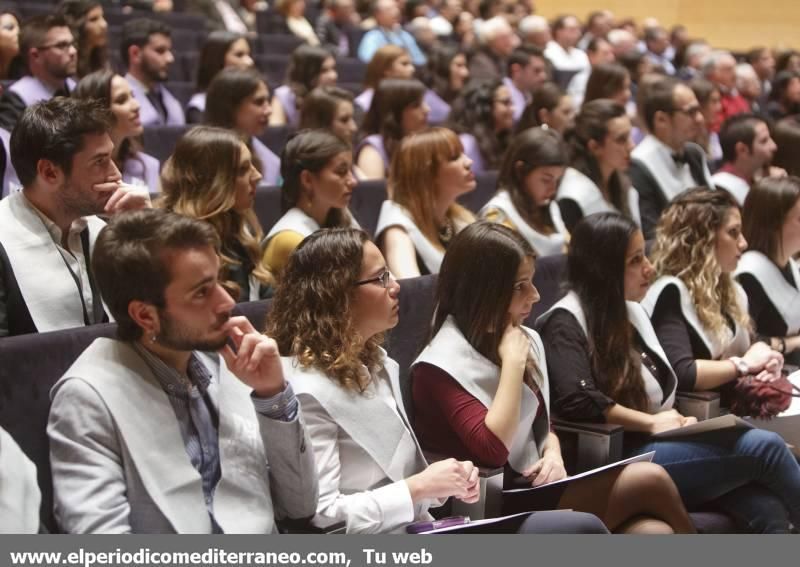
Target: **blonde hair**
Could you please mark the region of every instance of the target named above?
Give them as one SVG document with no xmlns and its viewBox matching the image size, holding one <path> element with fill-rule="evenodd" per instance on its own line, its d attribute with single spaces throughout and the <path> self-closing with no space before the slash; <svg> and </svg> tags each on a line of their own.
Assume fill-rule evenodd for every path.
<svg viewBox="0 0 800 567">
<path fill-rule="evenodd" d="M 434 127 L 406 136 L 392 159 L 388 184 L 393 201 L 407 209 L 422 233 L 437 249 L 444 250 L 439 238 L 439 228 L 434 217 L 437 188 L 436 181 L 440 166 L 456 159 L 463 153 L 463 147 L 457 135 L 447 128 Z M 447 215 L 449 219 L 467 224 L 475 221 L 474 215 L 461 205 L 454 203 L 448 208 Z"/>
<path fill-rule="evenodd" d="M 751 328 L 749 317 L 738 299 L 733 277 L 728 273 L 723 273 L 716 257 L 715 249 L 717 232 L 722 227 L 731 211 L 739 207 L 727 192 L 698 187 L 684 192 L 675 199 L 663 213 L 656 230 L 656 240 L 652 253 L 654 267 L 658 276 L 676 276 L 686 285 L 701 323 L 715 337 L 720 340 L 725 339 L 726 314 L 747 329 Z"/>
<path fill-rule="evenodd" d="M 221 274 L 225 287 L 237 297 L 240 292 L 239 286 L 234 282 L 226 279 L 230 268 L 242 263 L 225 253 L 226 247 L 233 243 L 241 245 L 254 267 L 252 273 L 261 283 L 268 285 L 274 282 L 273 276 L 263 265 L 261 243 L 263 232 L 253 210 L 238 212 L 233 209 L 236 200 L 235 187 L 242 147 L 245 142 L 234 132 L 220 128 L 201 126 L 192 129 L 179 140 L 173 154 L 166 162 L 161 174 L 163 196 L 159 203 L 162 208 L 210 223 L 219 235 L 222 245 L 220 254 Z"/>
</svg>

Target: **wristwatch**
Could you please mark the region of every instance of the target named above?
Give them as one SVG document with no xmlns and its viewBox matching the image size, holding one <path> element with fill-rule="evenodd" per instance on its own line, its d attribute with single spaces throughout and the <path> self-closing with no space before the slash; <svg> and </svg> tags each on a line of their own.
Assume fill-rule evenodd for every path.
<svg viewBox="0 0 800 567">
<path fill-rule="evenodd" d="M 747 376 L 750 372 L 749 365 L 745 362 L 743 358 L 734 356 L 727 359 L 732 362 L 736 369 L 737 373 L 737 377 Z"/>
</svg>

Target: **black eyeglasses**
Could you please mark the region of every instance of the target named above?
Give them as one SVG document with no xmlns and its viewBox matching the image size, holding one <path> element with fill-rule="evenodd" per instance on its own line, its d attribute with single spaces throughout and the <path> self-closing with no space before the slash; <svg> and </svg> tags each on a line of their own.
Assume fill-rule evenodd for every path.
<svg viewBox="0 0 800 567">
<path fill-rule="evenodd" d="M 364 285 L 372 283 L 379 283 L 384 289 L 389 287 L 390 280 L 394 279 L 391 273 L 387 268 L 381 274 L 375 277 L 355 282 L 355 285 L 358 286 Z"/>
<path fill-rule="evenodd" d="M 671 110 L 671 113 L 681 113 L 686 115 L 691 118 L 692 118 L 702 113 L 702 108 L 699 106 L 692 106 L 692 107 L 685 109 L 676 108 Z"/>
<path fill-rule="evenodd" d="M 78 42 L 73 40 L 74 41 L 62 41 L 54 44 L 44 45 L 36 48 L 41 51 L 43 50 L 56 49 L 62 51 L 68 50 L 71 47 L 75 47 L 77 50 Z"/>
</svg>

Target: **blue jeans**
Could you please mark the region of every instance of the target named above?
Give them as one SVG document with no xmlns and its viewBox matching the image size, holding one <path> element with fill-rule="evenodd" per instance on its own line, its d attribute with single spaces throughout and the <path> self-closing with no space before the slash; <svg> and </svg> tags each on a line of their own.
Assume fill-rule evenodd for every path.
<svg viewBox="0 0 800 567">
<path fill-rule="evenodd" d="M 636 449 L 634 455 L 655 450 L 654 461 L 666 469 L 678 488 L 687 509 L 692 510 L 713 500 L 747 531 L 761 533 L 785 533 L 789 530 L 788 521 L 800 528 L 800 466 L 786 447 L 784 441 L 778 434 L 760 429 L 729 429 L 696 436 L 688 440 L 665 440 L 651 441 Z"/>
</svg>

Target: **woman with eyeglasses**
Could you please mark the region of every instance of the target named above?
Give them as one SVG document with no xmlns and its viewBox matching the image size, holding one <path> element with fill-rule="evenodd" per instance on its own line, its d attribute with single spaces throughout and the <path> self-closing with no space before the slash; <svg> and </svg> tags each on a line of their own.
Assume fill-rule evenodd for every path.
<svg viewBox="0 0 800 567">
<path fill-rule="evenodd" d="M 633 144 L 631 140 L 631 121 L 622 105 L 610 100 L 597 99 L 583 105 L 575 120 L 574 127 L 564 135 L 570 152 L 570 164 L 559 184 L 557 198 L 566 227 L 570 231 L 582 217 L 598 212 L 617 211 L 640 224 L 638 193 L 631 185 L 626 173 Z"/>
<path fill-rule="evenodd" d="M 301 405 L 304 422 L 312 444 L 319 477 L 319 499 L 314 523 L 321 526 L 344 521 L 347 533 L 402 533 L 411 522 L 432 519 L 428 511 L 451 496 L 471 503 L 478 498 L 478 472 L 471 462 L 449 459 L 427 464 L 410 424 L 402 400 L 398 366 L 381 347 L 385 333 L 398 323 L 400 285 L 392 276 L 381 253 L 363 231 L 343 228 L 316 231 L 302 242 L 290 258 L 277 289 L 267 323 L 267 334 L 274 338 L 285 361 L 286 376 Z M 592 516 L 562 511 L 531 515 L 523 524 L 519 532 L 604 533 L 604 528 Z"/>
<path fill-rule="evenodd" d="M 412 386 L 415 414 L 415 426 L 424 449 L 456 458 L 468 458 L 487 467 L 505 466 L 504 488 L 542 487 L 566 477 L 559 441 L 550 426 L 548 367 L 540 335 L 522 325 L 540 296 L 532 283 L 535 267 L 535 252 L 517 232 L 496 223 L 477 222 L 456 236 L 448 249 L 438 279 L 430 341 L 412 366 Z M 662 468 L 647 461 L 613 469 L 551 490 L 542 489 L 528 505 L 535 508 L 566 508 L 592 513 L 600 517 L 611 531 L 625 533 L 691 533 L 695 531 L 673 483 Z M 504 495 L 504 507 L 513 505 L 514 495 Z"/>
<path fill-rule="evenodd" d="M 640 228 L 629 219 L 612 212 L 590 215 L 578 223 L 572 233 L 567 263 L 568 294 L 537 320 L 547 357 L 553 405 L 558 415 L 564 419 L 620 425 L 625 429 L 623 449 L 625 457 L 656 451 L 652 461 L 664 467 L 675 483 L 686 507 L 691 511 L 711 507 L 725 511 L 742 530 L 769 533 L 786 533 L 789 524 L 785 503 L 798 509 L 800 469 L 778 435 L 763 430 L 735 428 L 677 438 L 658 439 L 652 435 L 694 424 L 697 419 L 681 415 L 675 407 L 675 392 L 690 387 L 680 374 L 666 342 L 668 335 L 654 326 L 639 302 L 646 296 L 655 270 L 645 254 L 645 242 Z M 698 368 L 705 363 L 697 360 Z"/>
<path fill-rule="evenodd" d="M 459 196 L 475 189 L 476 183 L 471 159 L 467 157 L 457 135 L 446 128 L 434 127 L 412 135 L 404 139 L 393 161 L 389 181 L 390 200 L 383 202 L 378 221 L 375 236 L 392 272 L 400 279 L 438 272 L 446 249 L 454 235 L 475 220 L 473 214 L 455 201 Z"/>
<path fill-rule="evenodd" d="M 518 232 L 534 250 L 538 257 L 565 253 L 569 235 L 562 219 L 558 204 L 555 199 L 559 181 L 564 173 L 567 163 L 567 152 L 561 138 L 555 131 L 532 128 L 515 135 L 507 152 L 498 178 L 498 191 L 479 213 L 481 218 L 503 224 Z"/>
<path fill-rule="evenodd" d="M 287 264 L 290 256 L 304 238 L 321 228 L 348 227 L 358 228 L 358 224 L 347 209 L 356 181 L 352 171 L 352 152 L 348 143 L 326 130 L 307 130 L 299 133 L 287 143 L 281 157 L 281 175 L 283 179 L 281 190 L 281 204 L 283 215 L 267 234 L 264 261 L 273 273 L 279 274 Z"/>
<path fill-rule="evenodd" d="M 509 142 L 513 126 L 513 102 L 508 87 L 500 81 L 489 81 L 476 84 L 464 90 L 459 98 L 454 101 L 448 123 L 453 130 L 458 132 L 466 155 L 472 160 L 474 173 L 499 169 L 502 158 Z"/>
</svg>

